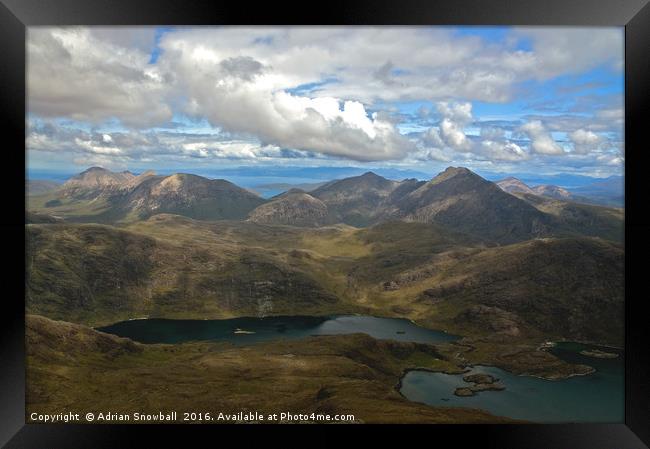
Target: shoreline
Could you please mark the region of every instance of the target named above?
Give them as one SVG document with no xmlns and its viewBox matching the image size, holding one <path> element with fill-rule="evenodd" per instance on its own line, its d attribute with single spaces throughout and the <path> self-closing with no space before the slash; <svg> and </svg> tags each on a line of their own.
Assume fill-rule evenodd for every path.
<svg viewBox="0 0 650 449">
<path fill-rule="evenodd" d="M 410 318 L 394 316 L 380 315 L 375 315 L 363 313 L 333 313 L 331 314 L 314 315 L 298 314 L 293 315 L 287 314 L 271 314 L 263 316 L 253 316 L 249 315 L 233 316 L 225 318 L 175 318 L 146 316 L 142 317 L 133 317 L 115 321 L 105 325 L 104 324 L 95 326 L 87 325 L 89 327 L 96 330 L 96 328 L 113 326 L 122 323 L 137 321 L 156 320 L 179 321 L 224 321 L 240 319 L 251 319 L 262 320 L 270 318 L 325 318 L 334 319 L 348 317 L 365 317 L 381 319 L 391 319 L 407 321 L 417 327 L 425 330 L 442 333 L 452 337 L 456 337 L 460 340 L 466 337 L 465 336 L 453 334 L 443 329 L 435 329 L 422 325 Z M 84 323 L 75 323 L 85 325 Z"/>
<path fill-rule="evenodd" d="M 213 319 L 209 318 L 195 319 L 150 317 L 152 316 L 134 317 L 112 323 L 108 325 L 90 326 L 93 330 L 108 333 L 98 329 L 112 326 L 121 323 L 136 321 L 156 320 L 179 321 L 225 321 L 243 319 L 262 320 L 272 318 L 319 318 L 325 321 L 342 317 L 367 317 L 383 319 L 393 319 L 404 320 L 419 328 L 458 337 L 458 340 L 449 343 L 463 346 L 469 348 L 469 352 L 476 349 L 473 345 L 461 342 L 466 336 L 451 334 L 444 330 L 428 328 L 419 324 L 413 319 L 409 318 L 381 316 L 358 313 L 343 314 L 303 315 L 267 315 L 263 317 L 255 316 L 241 316 L 226 318 L 219 318 Z M 466 361 L 465 369 L 460 373 L 437 371 L 426 368 L 410 368 L 402 372 L 398 382 L 400 387 L 402 378 L 410 371 L 425 371 L 453 375 L 462 374 L 468 372 L 467 366 L 473 368 L 482 366 L 496 368 L 516 376 L 524 376 L 554 382 L 581 376 L 588 376 L 598 371 L 587 363 L 583 366 L 589 366 L 590 371 L 583 373 L 576 372 L 551 378 L 547 376 L 514 372 L 495 364 L 484 363 L 474 365 Z M 620 349 L 615 346 L 591 342 L 568 340 L 546 340 L 554 345 L 546 348 L 542 347 L 545 342 L 541 343 L 537 350 L 549 352 L 558 343 L 569 343 L 588 344 L 605 348 Z M 376 338 L 380 340 L 394 340 L 390 338 Z M 433 345 L 446 343 L 423 343 Z M 567 363 L 556 355 L 551 355 Z M 216 342 L 220 340 L 210 340 Z"/>
<path fill-rule="evenodd" d="M 576 343 L 586 345 L 596 346 L 600 347 L 613 349 L 624 352 L 625 348 L 620 346 L 609 344 L 605 344 L 591 341 L 583 340 L 569 340 L 564 339 L 560 340 L 554 341 L 554 343 Z"/>
</svg>

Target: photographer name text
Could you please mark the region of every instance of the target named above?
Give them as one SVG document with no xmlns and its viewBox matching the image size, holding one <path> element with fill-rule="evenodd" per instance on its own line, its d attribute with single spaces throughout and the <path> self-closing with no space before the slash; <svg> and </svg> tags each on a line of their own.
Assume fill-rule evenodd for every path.
<svg viewBox="0 0 650 449">
<path fill-rule="evenodd" d="M 192 412 L 161 411 L 157 413 L 141 413 L 137 412 L 129 413 L 97 412 L 76 413 L 72 412 L 52 414 L 32 412 L 29 416 L 30 422 L 37 423 L 103 423 L 144 422 L 149 423 L 164 422 L 218 422 L 241 423 L 284 422 L 355 422 L 355 415 L 345 414 L 301 413 L 282 412 L 266 414 L 254 411 L 230 413 Z"/>
</svg>

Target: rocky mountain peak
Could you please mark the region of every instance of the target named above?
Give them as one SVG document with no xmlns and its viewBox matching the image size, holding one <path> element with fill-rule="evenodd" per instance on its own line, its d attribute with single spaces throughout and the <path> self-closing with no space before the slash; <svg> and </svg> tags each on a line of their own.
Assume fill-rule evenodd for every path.
<svg viewBox="0 0 650 449">
<path fill-rule="evenodd" d="M 83 175 L 88 173 L 97 172 L 105 172 L 109 173 L 111 171 L 102 167 L 96 166 L 94 166 L 87 169 L 80 173 L 80 175 Z"/>
<path fill-rule="evenodd" d="M 91 167 L 83 172 L 72 177 L 64 183 L 63 188 L 66 189 L 93 189 L 112 188 L 117 187 L 135 178 L 135 175 L 127 171 L 123 172 L 115 172 L 99 167 Z"/>
<path fill-rule="evenodd" d="M 429 181 L 428 185 L 431 186 L 439 184 L 453 179 L 455 184 L 470 182 L 488 182 L 480 176 L 468 169 L 463 167 L 449 167 Z M 425 189 L 425 186 L 421 187 Z"/>
<path fill-rule="evenodd" d="M 320 226 L 332 223 L 333 219 L 330 215 L 327 206 L 320 200 L 298 189 L 290 189 L 295 192 L 286 192 L 273 198 L 270 202 L 260 205 L 249 214 L 248 221 L 267 224 L 276 224 L 313 227 L 314 226 Z"/>
<path fill-rule="evenodd" d="M 464 167 L 454 167 L 450 166 L 445 169 L 443 173 L 450 175 L 468 174 L 472 174 L 474 173 L 470 170 Z"/>
</svg>

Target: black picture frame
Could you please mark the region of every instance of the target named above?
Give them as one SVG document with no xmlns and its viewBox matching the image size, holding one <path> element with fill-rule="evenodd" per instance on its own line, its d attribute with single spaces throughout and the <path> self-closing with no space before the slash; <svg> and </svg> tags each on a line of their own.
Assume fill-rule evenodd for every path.
<svg viewBox="0 0 650 449">
<path fill-rule="evenodd" d="M 25 424 L 25 370 L 24 369 L 24 154 L 18 150 L 25 147 L 25 27 L 38 25 L 193 25 L 270 24 L 271 25 L 575 25 L 575 26 L 625 26 L 625 152 L 626 152 L 625 284 L 626 315 L 625 353 L 625 424 L 575 424 L 575 425 L 438 425 L 409 427 L 407 435 L 402 426 L 331 426 L 324 432 L 322 426 L 308 426 L 318 436 L 318 443 L 334 442 L 342 427 L 347 433 L 371 433 L 375 437 L 406 435 L 409 440 L 417 437 L 431 442 L 443 441 L 480 444 L 482 448 L 641 448 L 650 443 L 650 351 L 647 350 L 649 331 L 643 305 L 646 300 L 642 287 L 645 273 L 644 260 L 649 250 L 650 220 L 644 215 L 645 195 L 648 190 L 645 176 L 648 148 L 643 113 L 650 111 L 650 6 L 648 0 L 389 0 L 330 1 L 322 4 L 305 3 L 302 5 L 268 2 L 256 6 L 247 2 L 190 0 L 0 0 L 0 113 L 3 132 L 4 166 L 0 178 L 4 198 L 0 225 L 6 243 L 2 312 L 0 312 L 0 443 L 7 447 L 128 447 L 142 444 L 152 445 L 152 440 L 184 444 L 209 434 L 221 437 L 226 430 L 238 433 L 236 444 L 246 444 L 251 436 L 295 432 L 297 426 L 260 426 L 253 433 L 240 426 L 116 426 L 116 425 Z"/>
</svg>

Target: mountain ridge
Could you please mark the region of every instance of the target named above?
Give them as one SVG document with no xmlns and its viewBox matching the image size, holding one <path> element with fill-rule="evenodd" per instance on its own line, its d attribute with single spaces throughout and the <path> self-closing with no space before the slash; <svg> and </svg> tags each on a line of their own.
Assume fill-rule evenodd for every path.
<svg viewBox="0 0 650 449">
<path fill-rule="evenodd" d="M 70 221 L 111 223 L 145 219 L 159 213 L 177 214 L 200 220 L 248 220 L 260 223 L 315 227 L 341 223 L 357 227 L 364 227 L 395 220 L 434 223 L 490 241 L 502 244 L 548 236 L 581 234 L 608 237 L 616 235 L 617 217 L 605 208 L 576 206 L 563 200 L 554 200 L 538 194 L 516 178 L 507 178 L 505 188 L 520 189 L 507 194 L 502 185 L 488 181 L 465 167 L 449 167 L 427 182 L 413 178 L 396 181 L 387 179 L 370 171 L 361 175 L 330 181 L 309 192 L 292 189 L 269 199 L 264 199 L 226 180 L 209 178 L 187 173 L 156 175 L 152 170 L 136 175 L 128 171 L 114 172 L 98 167 L 92 167 L 66 181 L 62 188 L 41 197 L 32 195 L 30 202 L 42 201 L 31 211 L 40 214 L 55 215 Z"/>
<path fill-rule="evenodd" d="M 556 185 L 546 184 L 540 184 L 531 187 L 516 177 L 508 177 L 495 182 L 503 190 L 514 195 L 536 195 L 548 198 L 574 202 L 586 204 L 590 204 L 604 206 L 611 206 L 613 201 L 607 197 L 603 198 L 585 196 L 574 192 L 580 192 L 581 188 L 577 188 L 572 191 Z M 606 182 L 604 185 L 608 185 Z"/>
<path fill-rule="evenodd" d="M 219 219 L 244 219 L 251 210 L 264 202 L 260 197 L 226 180 L 205 178 L 197 175 L 185 173 L 177 173 L 170 175 L 158 175 L 150 169 L 137 176 L 128 171 L 115 172 L 99 167 L 92 167 L 70 178 L 59 190 L 61 198 L 56 198 L 45 204 L 46 209 L 49 203 L 52 207 L 65 206 L 61 201 L 81 202 L 85 200 L 95 203 L 97 212 L 85 218 L 75 219 L 81 221 L 95 221 L 111 223 L 122 220 L 145 219 L 156 213 L 175 213 L 193 218 L 210 220 Z"/>
</svg>

